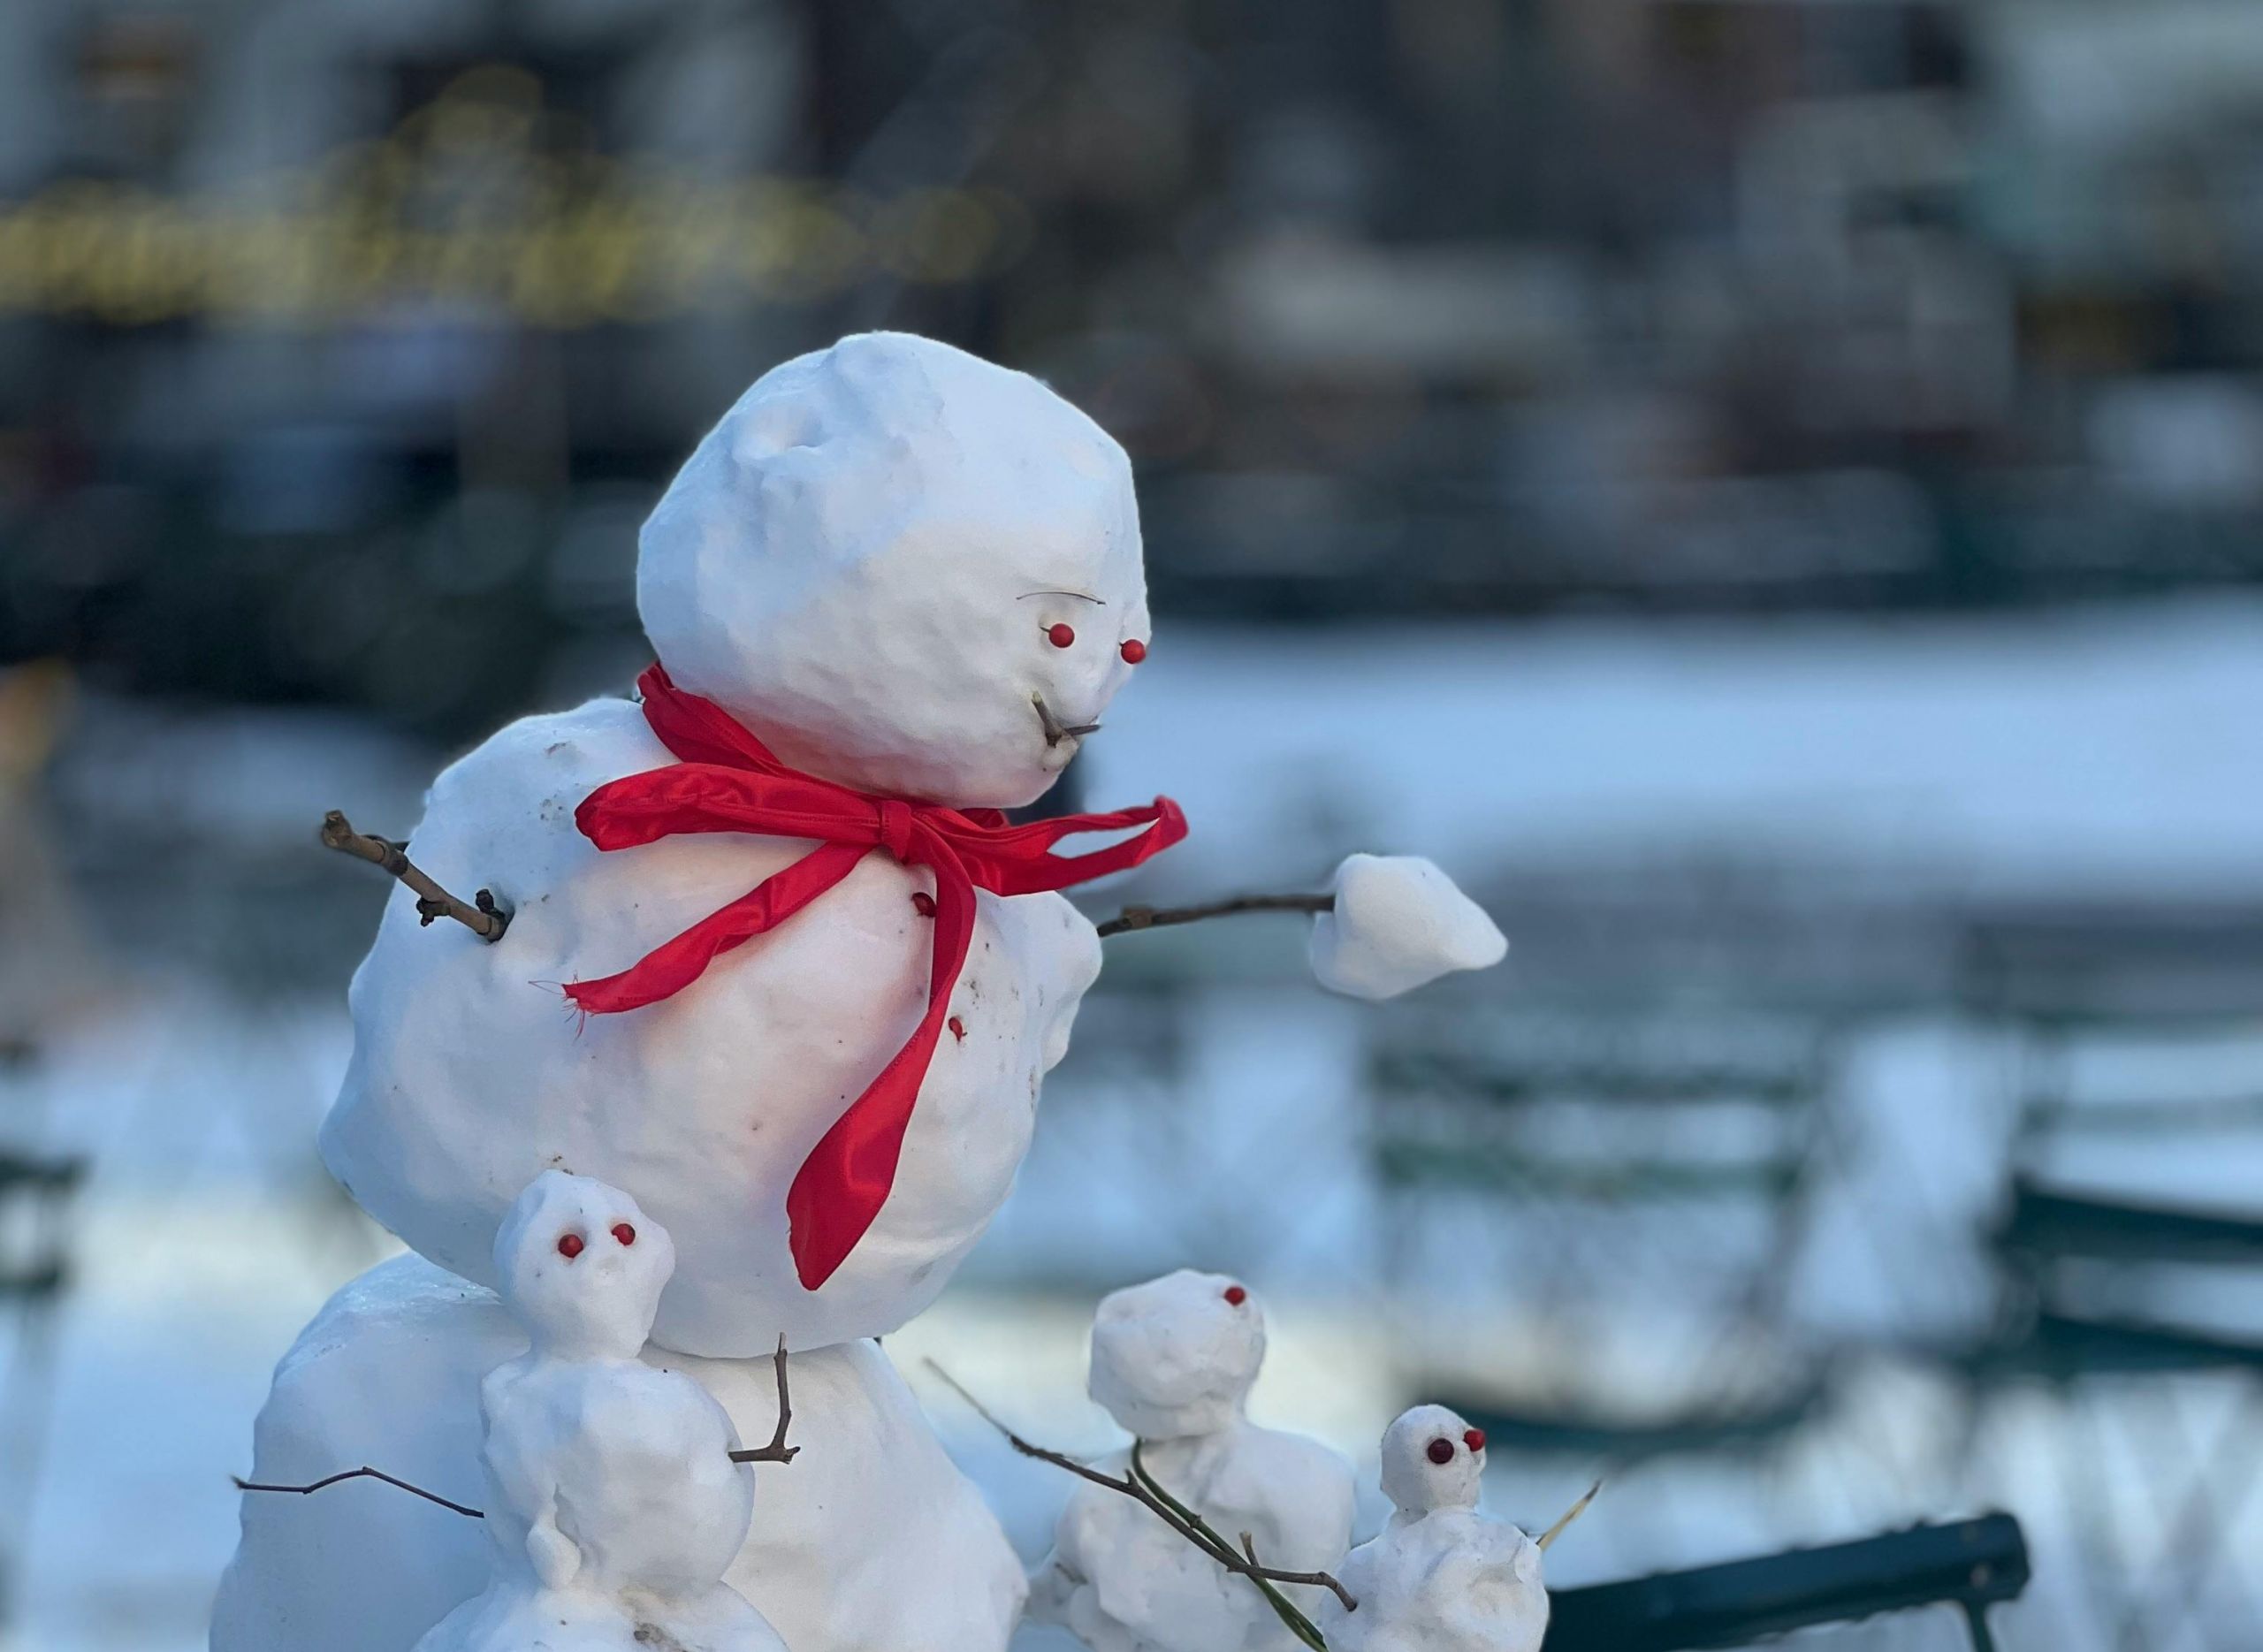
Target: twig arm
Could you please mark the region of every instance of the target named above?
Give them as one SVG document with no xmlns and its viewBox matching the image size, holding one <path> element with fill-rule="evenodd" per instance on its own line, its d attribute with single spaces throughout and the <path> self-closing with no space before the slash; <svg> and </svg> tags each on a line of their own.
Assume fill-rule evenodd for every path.
<svg viewBox="0 0 2263 1652">
<path fill-rule="evenodd" d="M 370 1466 L 366 1465 L 344 1471 L 306 1484 L 255 1483 L 232 1475 L 232 1483 L 241 1491 L 309 1495 L 335 1484 L 359 1478 L 370 1478 L 409 1493 L 469 1519 L 484 1519 L 484 1511 L 455 1502 Z"/>
<path fill-rule="evenodd" d="M 331 811 L 325 815 L 319 834 L 324 846 L 377 865 L 414 891 L 421 922 L 428 925 L 438 917 L 450 917 L 491 943 L 500 939 L 509 923 L 509 914 L 499 907 L 487 888 L 478 889 L 469 904 L 451 894 L 407 857 L 406 845 L 356 832 L 341 811 Z"/>
<path fill-rule="evenodd" d="M 786 1339 L 781 1333 L 773 1358 L 778 1398 L 778 1420 L 771 1441 L 765 1446 L 731 1450 L 729 1455 L 731 1462 L 743 1464 L 760 1462 L 790 1463 L 801 1448 L 787 1444 L 787 1435 L 792 1415 L 788 1375 L 788 1353 Z"/>
<path fill-rule="evenodd" d="M 1320 913 L 1334 910 L 1335 897 L 1330 894 L 1276 894 L 1238 896 L 1202 904 L 1177 908 L 1159 908 L 1144 905 L 1126 906 L 1116 917 L 1096 926 L 1101 938 L 1147 929 L 1187 924 L 1221 916 L 1253 911 L 1285 911 Z"/>
<path fill-rule="evenodd" d="M 1604 1481 L 1597 1481 L 1549 1528 L 1535 1540 L 1536 1547 L 1543 1551 L 1590 1505 L 1601 1489 Z"/>
</svg>

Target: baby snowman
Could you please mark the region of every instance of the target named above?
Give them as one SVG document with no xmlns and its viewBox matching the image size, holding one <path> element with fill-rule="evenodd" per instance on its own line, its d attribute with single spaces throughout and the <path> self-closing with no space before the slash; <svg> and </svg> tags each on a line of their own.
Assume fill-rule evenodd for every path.
<svg viewBox="0 0 2263 1652">
<path fill-rule="evenodd" d="M 1395 1510 L 1375 1538 L 1353 1549 L 1334 1572 L 1359 1607 L 1348 1612 L 1331 1595 L 1322 1601 L 1317 1618 L 1331 1652 L 1539 1652 L 1550 1613 L 1540 1547 L 1519 1528 L 1478 1511 L 1485 1436 L 1445 1406 L 1426 1405 L 1409 1410 L 1391 1423 L 1382 1442 L 1381 1482 Z"/>
<path fill-rule="evenodd" d="M 671 1237 L 625 1194 L 598 1181 L 552 1170 L 539 1176 L 514 1203 L 494 1243 L 501 1298 L 531 1339 L 527 1353 L 492 1370 L 482 1382 L 488 1528 L 495 1549 L 491 1583 L 420 1639 L 416 1652 L 784 1652 L 784 1643 L 758 1610 L 720 1580 L 743 1542 L 753 1508 L 753 1472 L 730 1459 L 739 1440 L 726 1413 L 692 1377 L 646 1366 L 638 1359 L 675 1260 Z"/>
<path fill-rule="evenodd" d="M 1092 1329 L 1090 1396 L 1139 1440 L 1144 1471 L 1233 1542 L 1247 1532 L 1266 1565 L 1299 1572 L 1330 1567 L 1348 1545 L 1355 1489 L 1348 1465 L 1313 1440 L 1249 1423 L 1244 1406 L 1265 1354 L 1265 1323 L 1258 1300 L 1230 1276 L 1184 1270 L 1104 1298 Z M 1095 1652 L 1272 1652 L 1298 1644 L 1253 1584 L 1223 1569 L 1132 1498 L 1080 1481 L 1057 1522 L 1055 1548 L 1032 1577 L 1030 1617 L 1066 1626 Z M 1101 1466 L 1121 1474 L 1128 1465 L 1127 1450 Z M 1282 1585 L 1294 1597 L 1311 1591 Z"/>
</svg>

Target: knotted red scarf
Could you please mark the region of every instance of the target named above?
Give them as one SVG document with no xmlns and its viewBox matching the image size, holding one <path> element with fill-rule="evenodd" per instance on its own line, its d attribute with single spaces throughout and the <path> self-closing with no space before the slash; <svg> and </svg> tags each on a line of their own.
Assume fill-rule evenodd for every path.
<svg viewBox="0 0 2263 1652">
<path fill-rule="evenodd" d="M 1187 834 L 1183 813 L 1166 797 L 1143 808 L 1051 818 L 1015 827 L 996 810 L 956 811 L 934 804 L 876 796 L 789 768 L 713 702 L 678 690 L 657 662 L 639 680 L 646 720 L 679 763 L 607 782 L 577 807 L 576 826 L 602 851 L 634 847 L 683 833 L 741 833 L 819 840 L 819 847 L 615 975 L 565 987 L 575 1005 L 593 1014 L 629 1010 L 669 997 L 696 980 L 716 956 L 782 923 L 837 884 L 875 847 L 933 874 L 934 928 L 926 1011 L 912 1035 L 829 1130 L 799 1169 L 787 1197 L 791 1249 L 802 1284 L 813 1291 L 836 1270 L 872 1225 L 889 1193 L 912 1108 L 945 1023 L 949 1001 L 973 937 L 977 887 L 1004 896 L 1058 889 L 1140 864 Z M 1056 856 L 1049 851 L 1064 836 L 1147 826 L 1139 835 L 1081 856 Z"/>
</svg>

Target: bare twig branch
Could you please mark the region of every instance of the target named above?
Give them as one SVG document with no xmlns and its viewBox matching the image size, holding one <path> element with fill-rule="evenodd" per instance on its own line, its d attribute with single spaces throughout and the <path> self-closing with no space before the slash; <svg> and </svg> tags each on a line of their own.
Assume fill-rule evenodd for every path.
<svg viewBox="0 0 2263 1652">
<path fill-rule="evenodd" d="M 1247 1578 L 1261 1591 L 1292 1633 L 1315 1652 L 1326 1652 L 1326 1644 L 1315 1625 L 1272 1586 L 1276 1581 L 1330 1587 L 1349 1610 L 1357 1610 L 1357 1603 L 1337 1579 L 1323 1572 L 1286 1572 L 1260 1564 L 1246 1533 L 1243 1536 L 1244 1552 L 1237 1553 L 1199 1514 L 1170 1496 L 1141 1465 L 1139 1442 L 1131 1449 L 1132 1473 L 1120 1477 L 1108 1474 L 1057 1450 L 1036 1445 L 1011 1430 L 933 1359 L 926 1365 L 1019 1453 L 1049 1464 L 1140 1503 L 1179 1535 L 1231 1572 Z"/>
<path fill-rule="evenodd" d="M 1168 909 L 1136 904 L 1125 907 L 1117 917 L 1097 925 L 1097 933 L 1103 938 L 1120 933 L 1195 922 L 1215 917 L 1249 911 L 1288 911 L 1317 913 L 1333 910 L 1336 897 L 1329 894 L 1284 894 L 1238 896 L 1197 906 Z"/>
<path fill-rule="evenodd" d="M 1546 1531 L 1535 1540 L 1536 1547 L 1544 1551 L 1558 1535 L 1583 1513 L 1598 1494 L 1604 1482 L 1597 1480 L 1579 1500 Z"/>
<path fill-rule="evenodd" d="M 731 1462 L 742 1464 L 761 1462 L 790 1463 L 802 1448 L 787 1444 L 787 1435 L 792 1415 L 789 1387 L 787 1341 L 781 1333 L 773 1358 L 778 1398 L 778 1419 L 772 1440 L 762 1447 L 735 1450 L 729 1453 Z"/>
<path fill-rule="evenodd" d="M 359 1478 L 371 1478 L 424 1499 L 467 1518 L 484 1519 L 484 1511 L 455 1502 L 370 1466 L 366 1465 L 336 1473 L 309 1483 L 292 1485 L 253 1482 L 232 1475 L 234 1485 L 241 1491 L 309 1495 L 335 1484 Z"/>
<path fill-rule="evenodd" d="M 510 915 L 498 905 L 489 889 L 477 889 L 472 903 L 466 903 L 448 892 L 408 858 L 404 844 L 357 833 L 339 811 L 326 813 L 319 834 L 324 846 L 377 864 L 414 891 L 421 922 L 427 925 L 442 917 L 452 918 L 491 943 L 500 939 L 507 925 Z"/>
</svg>

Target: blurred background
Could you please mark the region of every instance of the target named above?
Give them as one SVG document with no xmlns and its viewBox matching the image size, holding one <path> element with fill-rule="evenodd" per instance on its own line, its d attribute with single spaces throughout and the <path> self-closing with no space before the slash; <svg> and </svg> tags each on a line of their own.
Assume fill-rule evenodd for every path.
<svg viewBox="0 0 2263 1652">
<path fill-rule="evenodd" d="M 645 657 L 632 605 L 636 526 L 702 430 L 768 365 L 859 327 L 921 330 L 1047 377 L 1124 442 L 1140 471 L 1156 650 L 1063 789 L 1086 804 L 1177 796 L 1197 833 L 1151 875 L 1088 904 L 1316 885 L 1349 849 L 1427 852 L 1484 899 L 1514 941 L 1510 965 L 1376 1010 L 1315 993 L 1293 917 L 1122 937 L 1053 1081 L 1019 1191 L 941 1306 L 890 1346 L 908 1372 L 930 1351 L 1039 1438 L 1097 1450 L 1109 1431 L 1082 1396 L 1083 1333 L 1099 1292 L 1182 1263 L 1238 1271 L 1267 1296 L 1276 1339 L 1259 1410 L 1361 1456 L 1403 1404 L 1445 1399 L 1491 1433 L 1490 1506 L 1537 1526 L 1603 1472 L 1605 1496 L 1550 1557 L 1554 1581 L 1612 1579 L 2003 1506 L 2026 1523 L 2038 1578 L 1998 1625 L 2009 1648 L 2252 1648 L 2263 1605 L 2263 7 L 2250 0 L 13 0 L 0 11 L 0 1642 L 52 1649 L 199 1647 L 268 1370 L 329 1291 L 392 1248 L 325 1178 L 312 1143 L 350 1046 L 342 994 L 386 888 L 313 842 L 324 809 L 402 836 L 435 768 L 504 718 L 625 688 Z M 1064 1490 L 928 1387 L 936 1419 L 1032 1557 Z M 1817 1633 L 1833 1648 L 1958 1645 L 1946 1613 Z"/>
</svg>

